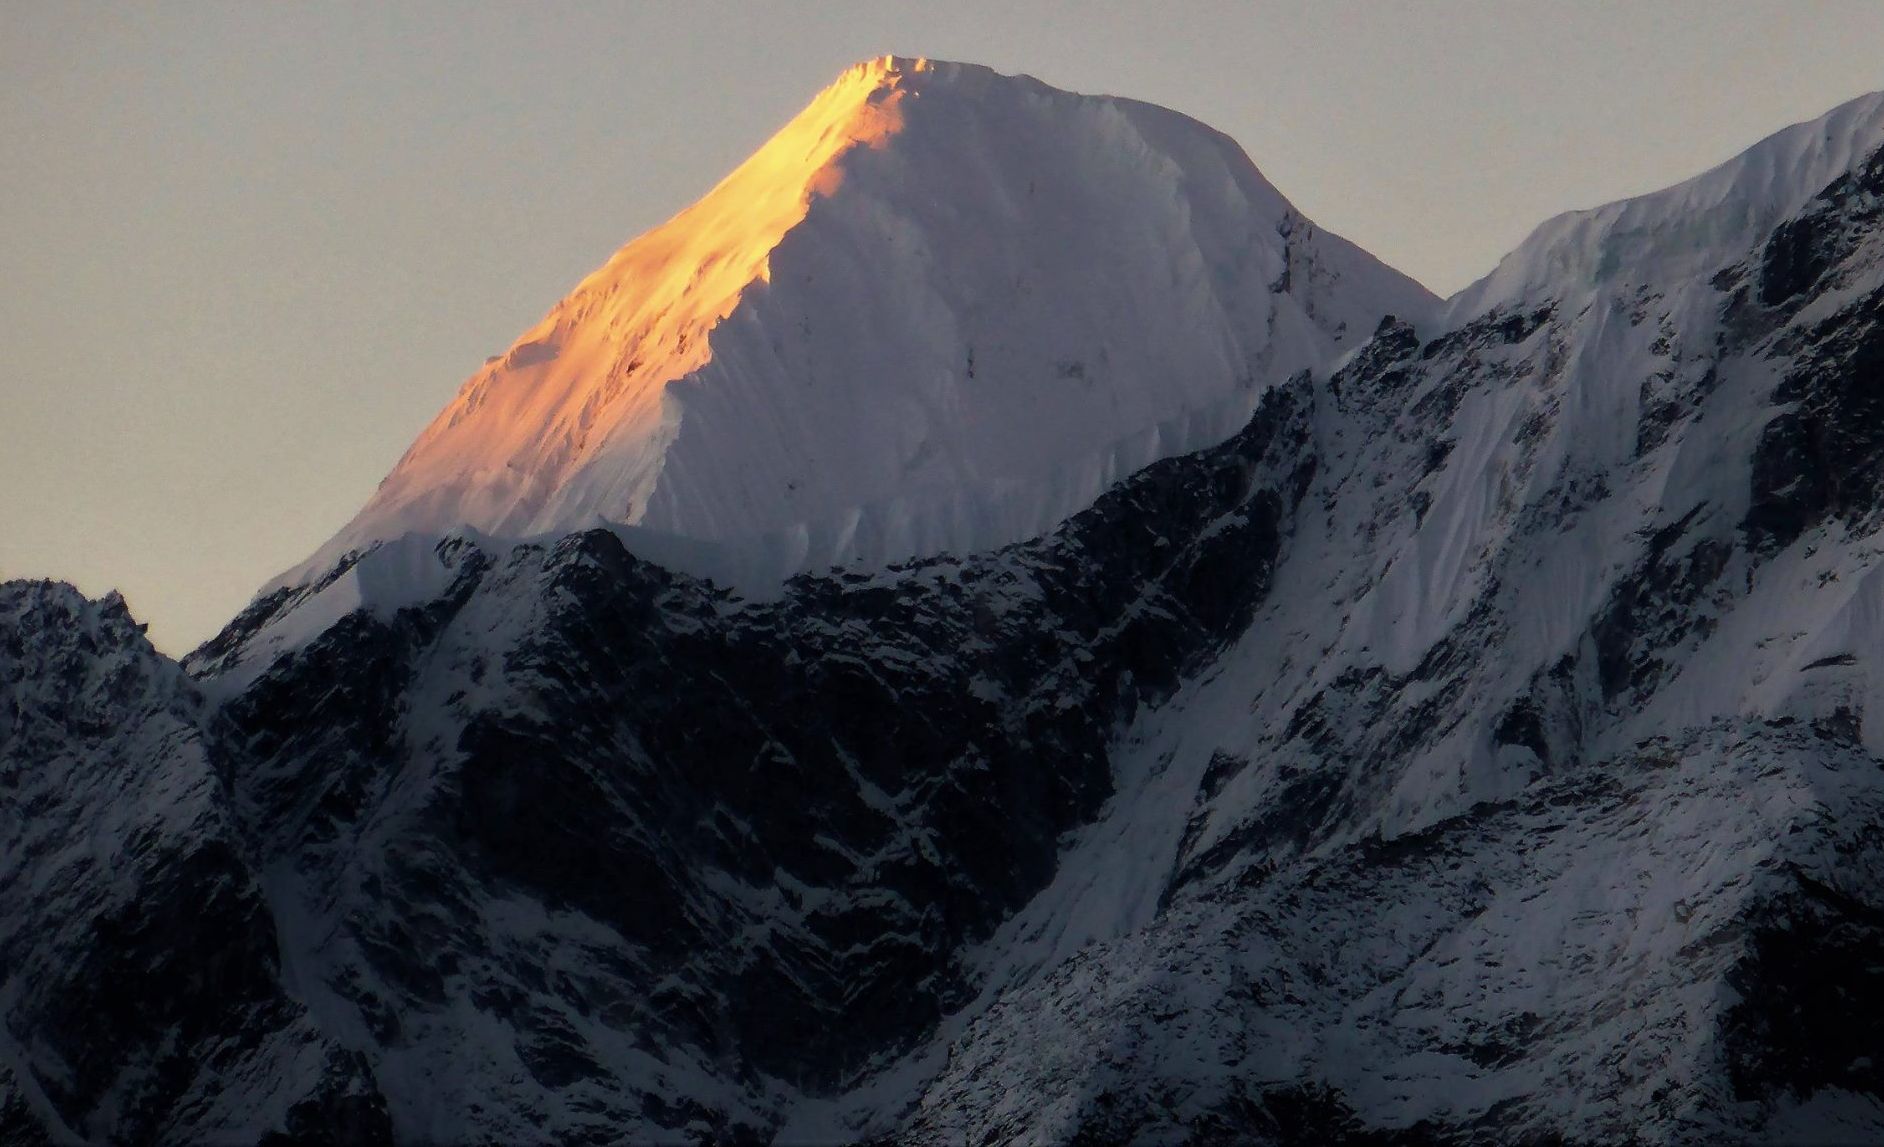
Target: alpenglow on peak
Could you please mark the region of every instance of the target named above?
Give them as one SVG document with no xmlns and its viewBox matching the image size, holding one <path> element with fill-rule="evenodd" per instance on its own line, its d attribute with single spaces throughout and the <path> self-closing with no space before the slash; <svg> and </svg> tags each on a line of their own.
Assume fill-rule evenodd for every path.
<svg viewBox="0 0 1884 1147">
<path fill-rule="evenodd" d="M 603 524 L 634 526 L 671 562 L 738 583 L 774 581 L 800 570 L 990 548 L 1044 532 L 1145 463 L 1219 441 L 1238 428 L 1266 387 L 1367 337 L 1384 313 L 1420 318 L 1436 304 L 1423 288 L 1296 213 L 1229 138 L 1180 114 L 1137 101 L 1074 94 L 977 66 L 886 56 L 850 68 L 700 201 L 625 246 L 471 379 L 414 443 L 357 517 L 302 569 L 314 576 L 346 552 L 409 534 L 442 535 L 466 528 L 502 538 L 554 535 Z"/>
</svg>

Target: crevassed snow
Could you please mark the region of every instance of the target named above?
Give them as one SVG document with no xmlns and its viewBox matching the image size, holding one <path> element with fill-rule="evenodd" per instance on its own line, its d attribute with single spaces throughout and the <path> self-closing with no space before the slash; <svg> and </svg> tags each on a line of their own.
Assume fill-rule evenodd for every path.
<svg viewBox="0 0 1884 1147">
<path fill-rule="evenodd" d="M 439 536 L 467 526 L 500 539 L 564 533 L 606 522 L 717 543 L 702 573 L 738 572 L 749 589 L 798 570 L 989 548 L 1045 532 L 1143 464 L 1219 441 L 1243 424 L 1260 389 L 1364 339 L 1386 312 L 1418 321 L 1437 304 L 1420 286 L 1299 216 L 1230 139 L 1182 115 L 1131 100 L 1077 95 L 975 66 L 888 57 L 852 68 L 703 200 L 622 250 L 469 382 L 417 441 L 356 519 L 284 584 L 319 574 L 345 552 L 410 533 Z"/>
</svg>

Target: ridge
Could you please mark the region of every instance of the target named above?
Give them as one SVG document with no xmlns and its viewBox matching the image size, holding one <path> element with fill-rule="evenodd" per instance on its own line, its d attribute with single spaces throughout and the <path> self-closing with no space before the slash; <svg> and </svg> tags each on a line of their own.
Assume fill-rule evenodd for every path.
<svg viewBox="0 0 1884 1147">
<path fill-rule="evenodd" d="M 1781 221 L 1797 213 L 1828 184 L 1884 145 L 1884 90 L 1853 98 L 1820 116 L 1782 128 L 1707 171 L 1659 190 L 1556 216 L 1539 225 L 1487 275 L 1447 300 L 1447 322 L 1465 322 L 1511 300 L 1565 289 L 1574 283 L 1589 291 L 1618 278 L 1666 283 L 1711 273 L 1742 254 Z"/>
</svg>

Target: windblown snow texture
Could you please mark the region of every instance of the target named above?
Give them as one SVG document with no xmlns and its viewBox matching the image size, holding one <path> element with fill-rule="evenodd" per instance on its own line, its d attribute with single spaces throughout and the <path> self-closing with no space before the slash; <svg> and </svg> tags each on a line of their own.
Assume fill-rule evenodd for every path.
<svg viewBox="0 0 1884 1147">
<path fill-rule="evenodd" d="M 1675 189 L 1546 224 L 1492 275 L 1429 315 L 1378 314 L 1353 349 L 1258 385 L 1243 429 L 1120 478 L 1032 541 L 801 577 L 746 595 L 661 564 L 677 543 L 618 523 L 515 545 L 500 529 L 402 533 L 274 588 L 180 668 L 152 652 L 121 606 L 35 582 L 0 589 L 0 858 L 0 1131 L 20 1141 L 483 1141 L 1668 1143 L 1884 1141 L 1884 769 L 1884 495 L 1884 231 L 1884 98 L 1867 96 Z"/>
</svg>

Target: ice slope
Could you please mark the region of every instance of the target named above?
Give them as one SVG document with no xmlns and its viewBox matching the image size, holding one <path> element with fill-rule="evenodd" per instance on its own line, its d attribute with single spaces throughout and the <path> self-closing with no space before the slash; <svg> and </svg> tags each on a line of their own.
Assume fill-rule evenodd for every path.
<svg viewBox="0 0 1884 1147">
<path fill-rule="evenodd" d="M 1074 94 L 972 65 L 886 57 L 853 67 L 700 202 L 625 247 L 473 378 L 411 448 L 356 519 L 282 585 L 318 577 L 347 552 L 412 533 L 433 539 L 467 526 L 495 538 L 551 537 L 608 522 L 713 545 L 666 545 L 662 560 L 761 590 L 797 570 L 986 549 L 1041 533 L 1147 462 L 1221 441 L 1245 422 L 1263 388 L 1364 338 L 1386 312 L 1417 321 L 1437 304 L 1421 287 L 1296 213 L 1229 138 L 1181 115 L 1137 101 Z"/>
</svg>

